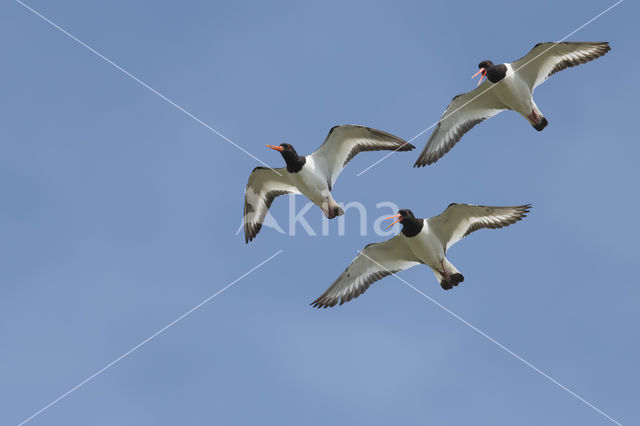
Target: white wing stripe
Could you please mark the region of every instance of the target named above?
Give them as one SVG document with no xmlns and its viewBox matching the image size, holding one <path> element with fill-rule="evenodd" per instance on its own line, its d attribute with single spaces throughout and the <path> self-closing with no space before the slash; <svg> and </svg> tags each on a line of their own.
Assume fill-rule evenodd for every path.
<svg viewBox="0 0 640 426">
<path fill-rule="evenodd" d="M 343 125 L 332 128 L 324 142 L 311 156 L 316 164 L 320 167 L 329 182 L 329 187 L 333 186 L 339 175 L 349 161 L 360 152 L 367 151 L 389 150 L 394 151 L 408 151 L 416 148 L 402 139 L 385 132 L 367 127 L 352 125 Z"/>
<path fill-rule="evenodd" d="M 496 229 L 510 225 L 522 219 L 529 212 L 531 205 L 526 205 L 507 207 L 479 206 L 453 203 L 441 214 L 428 220 L 429 225 L 440 238 L 446 250 L 458 241 L 476 230 L 484 228 Z"/>
<path fill-rule="evenodd" d="M 485 82 L 477 88 L 469 92 L 454 97 L 445 111 L 428 140 L 423 150 L 413 166 L 422 167 L 435 162 L 444 155 L 469 131 L 476 125 L 504 110 L 506 106 L 497 98 L 489 83 Z"/>
<path fill-rule="evenodd" d="M 400 234 L 387 241 L 366 246 L 337 279 L 319 298 L 314 301 L 311 305 L 318 308 L 325 308 L 334 306 L 338 303 L 342 304 L 356 298 L 363 293 L 375 282 L 387 276 L 418 264 L 418 260 L 407 246 L 403 235 Z"/>
<path fill-rule="evenodd" d="M 586 63 L 605 55 L 611 49 L 608 42 L 548 42 L 544 43 L 539 43 L 526 55 L 512 64 L 517 73 L 521 75 L 528 84 L 531 89 L 533 89 L 544 82 L 552 75 L 564 69 Z"/>
<path fill-rule="evenodd" d="M 258 167 L 253 170 L 250 176 L 246 187 L 244 209 L 244 219 L 245 242 L 247 243 L 255 238 L 261 229 L 263 221 L 273 200 L 278 196 L 290 193 L 299 193 L 299 191 L 290 181 L 284 168 L 276 169 L 269 169 L 262 167 Z"/>
</svg>

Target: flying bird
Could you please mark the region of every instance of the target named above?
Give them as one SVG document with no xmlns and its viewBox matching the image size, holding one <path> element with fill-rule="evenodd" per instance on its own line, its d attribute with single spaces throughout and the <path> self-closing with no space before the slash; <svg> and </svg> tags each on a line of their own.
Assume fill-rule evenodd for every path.
<svg viewBox="0 0 640 426">
<path fill-rule="evenodd" d="M 481 228 L 501 228 L 521 220 L 531 208 L 531 204 L 508 207 L 495 207 L 452 203 L 440 215 L 425 219 L 415 217 L 411 210 L 404 209 L 387 219 L 396 219 L 389 227 L 399 222 L 402 226 L 401 233 L 386 241 L 367 245 L 331 286 L 318 298 L 311 305 L 318 308 L 326 308 L 347 302 L 365 292 L 371 284 L 387 276 L 420 264 L 424 264 L 431 268 L 444 290 L 449 290 L 463 281 L 464 277 L 446 257 L 447 250 L 460 239 Z"/>
<path fill-rule="evenodd" d="M 416 148 L 402 139 L 388 133 L 367 127 L 354 125 L 341 125 L 332 128 L 322 145 L 312 154 L 305 156 L 299 155 L 291 144 L 283 143 L 278 146 L 266 145 L 270 148 L 280 152 L 286 163 L 286 167 L 275 169 L 264 167 L 256 167 L 250 175 L 246 189 L 244 208 L 244 220 L 245 242 L 252 241 L 258 233 L 269 208 L 276 197 L 290 193 L 304 195 L 321 208 L 325 216 L 330 219 L 345 213 L 332 197 L 330 192 L 339 175 L 350 160 L 357 154 L 364 151 L 390 150 L 395 151 L 409 151 Z"/>
<path fill-rule="evenodd" d="M 536 105 L 532 97 L 534 89 L 556 72 L 591 61 L 606 54 L 610 49 L 608 42 L 548 42 L 536 44 L 527 55 L 512 63 L 494 64 L 489 60 L 482 61 L 478 66 L 479 70 L 472 78 L 481 75 L 477 88 L 469 92 L 455 96 L 440 119 L 413 167 L 421 167 L 435 162 L 447 153 L 462 137 L 466 133 L 477 124 L 505 110 L 513 110 L 523 116 L 536 130 L 541 131 L 547 126 L 548 121 Z M 480 85 L 485 77 L 487 78 L 484 84 Z"/>
</svg>

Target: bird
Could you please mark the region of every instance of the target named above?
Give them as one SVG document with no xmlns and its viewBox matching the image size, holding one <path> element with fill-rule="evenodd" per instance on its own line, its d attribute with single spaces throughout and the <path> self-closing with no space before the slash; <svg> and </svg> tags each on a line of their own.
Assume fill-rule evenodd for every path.
<svg viewBox="0 0 640 426">
<path fill-rule="evenodd" d="M 608 42 L 547 42 L 536 44 L 530 52 L 515 62 L 495 65 L 491 60 L 484 60 L 478 64 L 479 71 L 471 77 L 480 76 L 478 87 L 471 91 L 455 96 L 440 119 L 413 167 L 422 167 L 436 162 L 443 156 L 474 126 L 504 110 L 513 110 L 521 115 L 538 131 L 542 131 L 548 124 L 548 120 L 539 109 L 533 99 L 534 89 L 559 71 L 591 61 L 604 55 L 611 49 Z M 487 81 L 480 85 L 486 76 Z"/>
<path fill-rule="evenodd" d="M 399 222 L 402 226 L 401 232 L 387 241 L 367 245 L 329 288 L 310 305 L 317 308 L 327 308 L 350 301 L 366 291 L 371 284 L 385 277 L 422 263 L 432 269 L 443 290 L 449 290 L 463 282 L 465 276 L 445 257 L 449 248 L 464 237 L 481 228 L 501 228 L 512 224 L 522 219 L 531 209 L 531 204 L 502 207 L 451 203 L 440 215 L 430 218 L 416 218 L 410 209 L 399 210 L 397 214 L 385 219 L 397 219 L 387 227 Z"/>
<path fill-rule="evenodd" d="M 319 207 L 327 218 L 332 219 L 343 214 L 343 210 L 331 196 L 331 191 L 339 175 L 350 160 L 357 154 L 364 151 L 390 150 L 395 151 L 411 151 L 415 146 L 391 134 L 371 128 L 357 125 L 341 125 L 332 127 L 323 143 L 312 155 L 300 156 L 291 144 L 283 143 L 278 146 L 265 145 L 269 148 L 279 151 L 287 167 L 274 169 L 266 167 L 255 167 L 249 177 L 245 193 L 244 220 L 245 243 L 253 240 L 259 232 L 268 210 L 276 197 L 286 194 L 303 194 Z"/>
</svg>

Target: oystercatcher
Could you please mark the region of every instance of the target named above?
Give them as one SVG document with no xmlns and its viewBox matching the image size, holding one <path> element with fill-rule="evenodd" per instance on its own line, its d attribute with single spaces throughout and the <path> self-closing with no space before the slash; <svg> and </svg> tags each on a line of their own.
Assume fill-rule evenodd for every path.
<svg viewBox="0 0 640 426">
<path fill-rule="evenodd" d="M 400 221 L 402 228 L 401 233 L 386 241 L 367 245 L 331 286 L 317 299 L 311 305 L 318 308 L 326 308 L 347 302 L 363 293 L 373 283 L 387 276 L 420 264 L 424 264 L 431 268 L 444 290 L 450 290 L 464 280 L 464 276 L 446 258 L 447 249 L 467 235 L 481 228 L 501 228 L 521 220 L 531 208 L 531 204 L 508 207 L 483 206 L 452 203 L 439 215 L 429 219 L 416 218 L 411 210 L 404 209 L 387 219 L 396 219 L 389 227 Z"/>
<path fill-rule="evenodd" d="M 274 199 L 279 196 L 290 193 L 306 195 L 314 204 L 320 207 L 327 218 L 331 219 L 344 213 L 342 209 L 332 197 L 330 192 L 338 176 L 349 161 L 357 154 L 364 151 L 390 150 L 397 151 L 408 151 L 416 148 L 402 139 L 388 133 L 367 127 L 352 125 L 343 125 L 333 127 L 322 145 L 312 155 L 300 156 L 291 144 L 284 143 L 278 146 L 268 145 L 266 146 L 280 152 L 286 163 L 286 168 L 273 169 L 264 167 L 256 167 L 250 175 L 246 189 L 244 208 L 244 226 L 246 243 L 254 239 L 262 227 L 262 223 Z"/>
<path fill-rule="evenodd" d="M 549 42 L 538 44 L 524 57 L 514 62 L 495 65 L 489 59 L 478 64 L 479 70 L 472 78 L 481 75 L 477 88 L 469 92 L 454 97 L 436 126 L 414 166 L 419 167 L 434 163 L 443 156 L 475 125 L 505 110 L 514 110 L 524 117 L 536 130 L 541 131 L 547 126 L 548 121 L 536 105 L 532 97 L 534 89 L 552 75 L 561 70 L 588 62 L 606 54 L 610 49 L 608 42 Z M 485 77 L 487 78 L 484 84 L 480 85 Z"/>
</svg>

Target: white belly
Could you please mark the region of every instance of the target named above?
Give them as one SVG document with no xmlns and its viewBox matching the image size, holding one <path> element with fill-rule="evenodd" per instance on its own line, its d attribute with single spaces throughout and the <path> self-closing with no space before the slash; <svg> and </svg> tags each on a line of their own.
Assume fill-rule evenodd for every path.
<svg viewBox="0 0 640 426">
<path fill-rule="evenodd" d="M 302 194 L 306 196 L 317 205 L 321 206 L 323 202 L 330 194 L 327 181 L 323 176 L 323 173 L 319 172 L 311 156 L 307 156 L 305 164 L 300 172 L 289 174 L 292 183 L 300 190 Z"/>
<path fill-rule="evenodd" d="M 441 261 L 444 257 L 444 248 L 439 238 L 434 234 L 429 231 L 428 223 L 425 219 L 423 228 L 418 235 L 406 239 L 410 248 L 416 256 L 425 264 L 433 268 L 441 269 Z"/>
<path fill-rule="evenodd" d="M 518 77 L 517 73 L 514 73 L 510 64 L 506 64 L 507 68 L 507 74 L 500 84 L 494 88 L 497 98 L 511 109 L 526 117 L 531 114 L 531 113 L 534 108 L 531 91 L 526 83 Z"/>
</svg>

